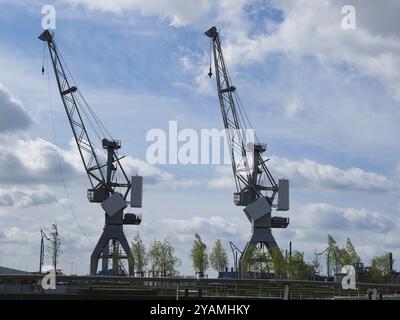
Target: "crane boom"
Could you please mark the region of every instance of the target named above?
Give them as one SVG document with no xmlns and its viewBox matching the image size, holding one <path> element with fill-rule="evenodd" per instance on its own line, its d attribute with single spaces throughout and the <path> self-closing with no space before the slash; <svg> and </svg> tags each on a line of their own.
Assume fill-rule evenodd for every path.
<svg viewBox="0 0 400 320">
<path fill-rule="evenodd" d="M 59 52 L 53 36 L 49 30 L 45 30 L 38 38 L 47 43 L 56 80 L 59 92 L 79 153 L 92 188 L 88 190 L 88 197 L 90 202 L 103 202 L 109 195 L 113 193 L 117 187 L 125 189 L 124 196 L 125 200 L 131 188 L 131 183 L 121 165 L 116 152 L 112 152 L 110 161 L 118 165 L 107 168 L 107 164 L 101 163 L 100 159 L 87 131 L 83 117 L 88 112 L 79 107 L 78 100 L 82 97 L 73 80 L 66 73 L 67 68 Z M 102 141 L 103 148 L 109 150 L 118 150 L 120 147 L 120 142 L 116 140 L 109 140 L 105 138 Z M 118 166 L 123 174 L 125 181 L 124 183 L 116 183 L 113 179 Z M 86 102 L 82 96 L 84 103 Z"/>
<path fill-rule="evenodd" d="M 105 212 L 105 225 L 102 235 L 91 256 L 91 274 L 97 274 L 98 259 L 103 258 L 103 272 L 108 272 L 108 260 L 111 256 L 113 260 L 113 271 L 118 272 L 121 266 L 119 262 L 121 258 L 128 259 L 129 267 L 129 273 L 133 275 L 133 257 L 123 231 L 123 225 L 128 224 L 137 225 L 141 223 L 141 216 L 134 214 L 124 214 L 124 210 L 127 206 L 127 198 L 130 190 L 131 192 L 130 203 L 132 207 L 141 207 L 142 183 L 142 177 L 133 177 L 129 179 L 120 161 L 123 158 L 118 156 L 118 151 L 121 147 L 120 141 L 104 136 L 107 131 L 88 104 L 77 87 L 71 75 L 68 76 L 69 71 L 57 47 L 54 37 L 49 30 L 45 30 L 38 38 L 47 43 L 54 72 L 59 92 L 81 159 L 90 182 L 91 187 L 87 193 L 88 201 L 100 203 Z M 97 150 L 87 131 L 84 119 L 91 125 L 101 140 L 102 148 L 106 150 L 106 160 L 102 162 Z M 114 255 L 109 255 L 109 243 L 111 239 L 113 243 Z M 119 254 L 119 245 L 121 245 L 126 254 L 123 258 Z M 117 173 L 120 173 L 122 182 L 117 181 Z M 96 125 L 102 135 L 96 130 Z"/>
<path fill-rule="evenodd" d="M 217 89 L 221 112 L 229 146 L 232 166 L 236 188 L 238 192 L 250 183 L 250 185 L 253 185 L 245 143 L 245 139 L 243 129 L 240 124 L 237 109 L 235 104 L 234 95 L 236 88 L 231 84 L 226 67 L 218 35 L 213 31 L 217 31 L 213 29 L 208 33 L 212 37 L 213 45 L 213 49 L 216 74 Z M 244 169 L 245 176 L 238 170 Z"/>
<path fill-rule="evenodd" d="M 217 86 L 217 90 L 221 112 L 229 146 L 233 173 L 237 191 L 235 195 L 235 204 L 245 206 L 257 199 L 266 197 L 271 205 L 272 205 L 279 188 L 268 168 L 261 154 L 266 150 L 265 144 L 261 144 L 255 139 L 253 129 L 245 126 L 249 121 L 240 109 L 240 101 L 237 96 L 236 87 L 232 85 L 223 55 L 219 35 L 217 28 L 213 27 L 204 34 L 211 38 L 212 44 Z M 252 130 L 253 138 L 249 133 L 248 129 Z M 269 194 L 264 194 L 269 190 Z"/>
<path fill-rule="evenodd" d="M 47 29 L 39 38 L 47 43 L 52 63 L 55 73 L 57 83 L 60 94 L 73 134 L 78 150 L 93 189 L 98 182 L 104 184 L 105 179 L 101 164 L 88 134 L 79 109 L 77 105 L 75 94 L 77 93 L 77 87 L 70 84 L 70 81 L 66 75 L 65 68 L 60 58 L 56 44 L 50 32 Z M 86 152 L 90 157 L 85 156 Z"/>
<path fill-rule="evenodd" d="M 220 107 L 229 147 L 233 172 L 236 188 L 234 199 L 236 205 L 245 207 L 244 211 L 252 226 L 252 234 L 240 258 L 239 275 L 245 276 L 247 265 L 251 257 L 247 256 L 252 252 L 250 248 L 258 244 L 265 245 L 272 253 L 274 248 L 279 248 L 271 232 L 271 228 L 287 228 L 290 219 L 279 217 L 271 217 L 272 207 L 284 211 L 289 210 L 289 184 L 287 179 L 280 179 L 278 185 L 266 165 L 267 160 L 262 155 L 266 150 L 266 145 L 259 143 L 253 132 L 253 138 L 250 142 L 246 130 L 251 128 L 250 123 L 237 95 L 236 87 L 232 85 L 223 56 L 219 34 L 215 26 L 204 33 L 211 40 L 216 77 L 217 91 Z M 273 202 L 278 194 L 278 203 Z M 210 66 L 210 79 L 212 75 L 211 64 Z M 278 249 L 280 257 L 284 258 Z"/>
</svg>

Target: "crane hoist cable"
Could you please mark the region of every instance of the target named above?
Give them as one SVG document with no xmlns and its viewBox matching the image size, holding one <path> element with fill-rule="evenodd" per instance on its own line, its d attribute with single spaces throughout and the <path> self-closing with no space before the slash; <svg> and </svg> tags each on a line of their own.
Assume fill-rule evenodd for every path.
<svg viewBox="0 0 400 320">
<path fill-rule="evenodd" d="M 88 236 L 82 227 L 76 214 L 71 202 L 70 197 L 65 180 L 64 174 L 61 162 L 59 153 L 57 151 L 56 156 L 58 169 L 64 190 L 65 195 L 67 200 L 68 206 L 73 217 L 78 226 L 78 227 L 82 234 L 88 241 L 92 246 L 93 243 Z M 51 92 L 50 78 L 49 67 L 49 63 L 47 54 L 42 58 L 46 58 L 46 62 L 47 66 L 46 65 L 49 98 L 50 114 L 52 127 L 52 131 L 54 144 L 58 149 L 57 137 L 56 134 L 54 116 L 52 99 Z M 42 69 L 44 72 L 44 63 Z"/>
<path fill-rule="evenodd" d="M 210 57 L 209 62 L 209 71 L 208 75 L 210 79 L 211 78 L 213 74 L 212 71 L 212 49 L 213 43 L 212 45 L 212 41 L 210 38 L 209 57 Z"/>
</svg>

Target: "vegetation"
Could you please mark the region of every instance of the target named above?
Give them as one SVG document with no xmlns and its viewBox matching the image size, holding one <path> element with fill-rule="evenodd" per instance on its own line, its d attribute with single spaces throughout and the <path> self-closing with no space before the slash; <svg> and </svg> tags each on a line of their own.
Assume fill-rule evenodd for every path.
<svg viewBox="0 0 400 320">
<path fill-rule="evenodd" d="M 303 252 L 295 251 L 290 255 L 284 258 L 279 248 L 268 250 L 263 245 L 252 245 L 243 259 L 244 273 L 265 274 L 274 273 L 276 279 L 307 280 L 312 275 L 320 271 L 321 264 L 316 253 L 313 260 L 306 262 Z M 175 250 L 166 237 L 163 241 L 154 241 L 147 250 L 138 232 L 132 241 L 131 249 L 134 259 L 134 267 L 138 274 L 143 275 L 148 270 L 152 276 L 172 277 L 177 275 L 180 262 L 175 255 Z M 229 264 L 228 255 L 219 238 L 215 242 L 209 256 L 207 246 L 203 241 L 200 235 L 196 233 L 191 252 L 192 263 L 196 273 L 203 277 L 210 265 L 218 272 L 223 272 Z M 327 263 L 331 274 L 340 273 L 344 265 L 352 265 L 357 269 L 361 263 L 361 259 L 349 237 L 344 247 L 340 247 L 332 236 L 328 234 L 328 246 L 326 252 Z M 361 278 L 366 281 L 379 282 L 384 282 L 390 277 L 391 259 L 389 254 L 373 257 L 370 270 Z M 53 224 L 49 244 L 52 255 L 52 261 L 55 268 L 60 254 L 60 242 L 56 223 Z"/>
<path fill-rule="evenodd" d="M 226 252 L 222 245 L 221 241 L 218 238 L 215 243 L 209 258 L 211 266 L 214 269 L 218 272 L 223 272 L 228 266 L 228 257 Z"/>
<path fill-rule="evenodd" d="M 303 280 L 307 279 L 308 276 L 310 271 L 311 271 L 312 267 L 311 265 L 307 265 L 304 261 L 304 253 L 296 251 L 295 250 L 290 258 L 289 256 L 288 263 L 288 267 L 287 265 L 289 279 L 294 280 Z"/>
<path fill-rule="evenodd" d="M 133 257 L 134 270 L 136 270 L 137 274 L 141 276 L 144 276 L 144 272 L 145 272 L 148 261 L 148 257 L 147 255 L 145 246 L 140 236 L 139 232 L 138 231 L 132 242 L 131 246 L 131 250 Z"/>
<path fill-rule="evenodd" d="M 370 273 L 370 280 L 373 282 L 382 282 L 387 279 L 390 274 L 390 267 L 391 269 L 390 260 L 390 256 L 387 252 L 381 256 L 375 257 L 372 259 Z"/>
<path fill-rule="evenodd" d="M 177 268 L 179 267 L 180 263 L 179 259 L 175 255 L 175 250 L 166 237 L 163 241 L 159 241 L 155 240 L 150 247 L 148 254 L 148 258 L 151 266 L 150 270 L 153 276 L 169 277 L 173 277 L 179 274 Z"/>
<path fill-rule="evenodd" d="M 274 248 L 269 251 L 263 246 L 250 246 L 247 256 L 244 260 L 247 272 L 254 273 L 269 273 L 274 272 L 276 278 L 281 279 L 287 278 L 295 280 L 304 280 L 308 278 L 309 274 L 314 273 L 319 267 L 319 261 L 308 264 L 304 261 L 304 253 L 295 251 L 290 257 L 283 258 L 283 255 L 279 248 Z"/>
<path fill-rule="evenodd" d="M 258 245 L 251 245 L 248 250 L 246 254 L 243 258 L 244 272 L 263 273 L 270 273 L 272 265 L 271 262 L 271 257 L 268 251 L 264 246 Z"/>
<path fill-rule="evenodd" d="M 286 277 L 288 266 L 287 262 L 283 257 L 281 250 L 277 247 L 270 249 L 270 254 L 272 266 L 275 274 L 275 277 L 279 279 L 284 278 Z"/>
<path fill-rule="evenodd" d="M 191 252 L 192 263 L 196 273 L 197 273 L 202 277 L 205 273 L 208 268 L 209 264 L 209 261 L 207 251 L 207 246 L 202 240 L 199 234 L 195 232 L 195 238 Z"/>
<path fill-rule="evenodd" d="M 341 272 L 343 266 L 347 265 L 351 265 L 355 267 L 361 263 L 361 259 L 354 247 L 349 237 L 344 248 L 340 248 L 333 237 L 334 236 L 328 235 L 328 240 L 327 259 L 328 265 L 331 273 L 336 274 Z"/>
<path fill-rule="evenodd" d="M 337 244 L 335 239 L 330 235 L 328 235 L 328 240 L 327 259 L 327 263 L 329 270 L 335 274 L 340 272 L 342 268 L 341 261 L 341 256 L 342 252 L 338 245 Z"/>
<path fill-rule="evenodd" d="M 343 254 L 342 260 L 342 264 L 345 265 L 351 265 L 355 266 L 360 263 L 361 263 L 361 259 L 357 252 L 356 251 L 349 237 L 346 242 L 346 247 Z"/>
</svg>

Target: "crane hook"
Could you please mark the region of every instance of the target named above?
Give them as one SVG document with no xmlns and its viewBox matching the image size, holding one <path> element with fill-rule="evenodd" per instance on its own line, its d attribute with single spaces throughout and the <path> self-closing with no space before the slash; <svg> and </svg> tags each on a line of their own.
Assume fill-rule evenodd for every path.
<svg viewBox="0 0 400 320">
<path fill-rule="evenodd" d="M 213 74 L 212 72 L 212 68 L 210 67 L 208 75 L 210 79 L 211 78 Z"/>
</svg>

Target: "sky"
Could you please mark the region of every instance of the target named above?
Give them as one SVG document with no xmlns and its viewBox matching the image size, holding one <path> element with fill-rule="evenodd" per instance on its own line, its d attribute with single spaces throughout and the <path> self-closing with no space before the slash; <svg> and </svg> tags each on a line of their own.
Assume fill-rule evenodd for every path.
<svg viewBox="0 0 400 320">
<path fill-rule="evenodd" d="M 376 255 L 392 251 L 399 270 L 400 221 L 399 217 L 400 167 L 399 137 L 400 133 L 400 28 L 398 17 L 400 4 L 397 0 L 372 1 L 350 0 L 356 11 L 356 29 L 342 29 L 342 7 L 350 1 L 334 0 L 239 0 L 235 1 L 189 0 L 115 0 L 70 0 L 44 1 L 0 0 L 0 265 L 37 272 L 39 262 L 40 228 L 48 232 L 52 222 L 57 222 L 62 242 L 61 265 L 65 273 L 88 274 L 89 257 L 101 233 L 104 222 L 102 208 L 85 200 L 89 183 L 77 153 L 46 54 L 43 59 L 43 43 L 36 38 L 42 31 L 42 6 L 53 5 L 56 10 L 55 37 L 62 55 L 85 98 L 114 137 L 122 140 L 123 165 L 131 173 L 145 176 L 143 208 L 134 211 L 144 215 L 141 226 L 125 226 L 125 232 L 130 242 L 138 230 L 146 244 L 168 237 L 181 261 L 180 274 L 193 275 L 190 253 L 195 231 L 200 234 L 210 248 L 218 238 L 223 242 L 232 263 L 229 241 L 243 248 L 250 234 L 250 226 L 242 210 L 233 203 L 234 186 L 231 167 L 222 165 L 149 164 L 145 154 L 151 143 L 145 139 L 148 132 L 156 128 L 168 131 L 169 121 L 177 121 L 178 129 L 222 129 L 223 125 L 217 98 L 214 78 L 208 80 L 209 40 L 203 33 L 214 24 L 219 29 L 225 58 L 231 76 L 259 139 L 268 144 L 269 167 L 275 178 L 289 178 L 291 186 L 289 228 L 272 231 L 283 251 L 292 240 L 293 250 L 304 252 L 307 260 L 326 248 L 328 234 L 332 234 L 341 246 L 349 236 L 366 265 Z"/>
</svg>

